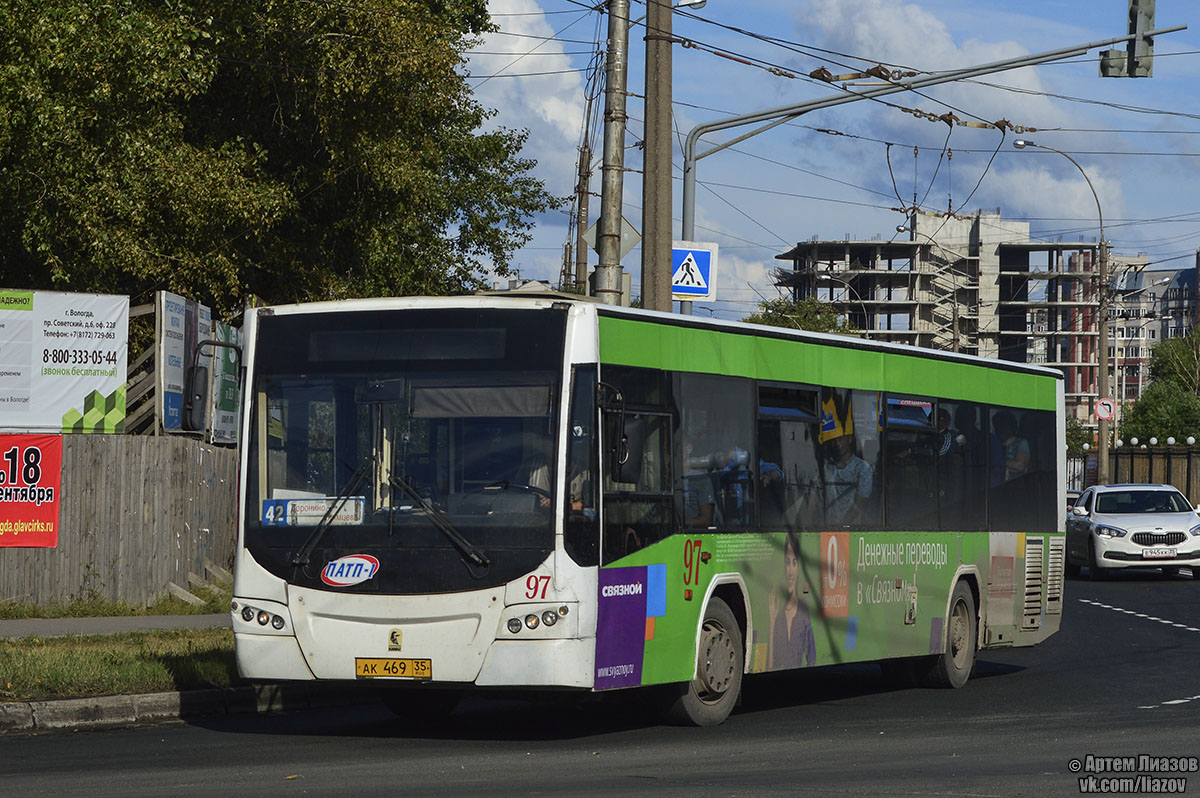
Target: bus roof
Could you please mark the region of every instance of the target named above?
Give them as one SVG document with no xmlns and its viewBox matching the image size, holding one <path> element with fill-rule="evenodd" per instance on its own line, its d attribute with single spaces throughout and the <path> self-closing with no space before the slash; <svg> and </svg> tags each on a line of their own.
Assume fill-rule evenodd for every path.
<svg viewBox="0 0 1200 798">
<path fill-rule="evenodd" d="M 779 327 L 602 304 L 595 299 L 564 292 L 543 291 L 497 292 L 439 297 L 387 297 L 337 300 L 265 307 L 255 310 L 272 314 L 315 313 L 346 311 L 396 310 L 410 308 L 455 306 L 464 307 L 509 307 L 522 304 L 535 308 L 548 308 L 558 304 L 576 305 L 597 316 L 619 318 L 665 325 L 678 328 L 710 330 L 741 335 L 805 342 L 812 344 L 953 362 L 1036 375 L 1063 380 L 1064 373 L 1049 367 L 866 339 L 845 335 L 797 330 Z"/>
</svg>

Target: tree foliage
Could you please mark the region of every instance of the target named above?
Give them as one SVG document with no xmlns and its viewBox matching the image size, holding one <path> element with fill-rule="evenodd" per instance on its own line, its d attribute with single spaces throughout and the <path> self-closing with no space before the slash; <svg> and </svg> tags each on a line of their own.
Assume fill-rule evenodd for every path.
<svg viewBox="0 0 1200 798">
<path fill-rule="evenodd" d="M 478 287 L 488 265 L 503 273 L 512 253 L 528 240 L 532 217 L 557 205 L 520 155 L 524 132 L 483 129 L 491 114 L 474 100 L 463 76 L 464 52 L 489 25 L 485 0 L 357 0 L 353 2 L 198 0 L 0 0 L 0 180 L 0 286 L 126 294 L 145 302 L 156 289 L 168 289 L 204 302 L 226 317 L 252 293 L 273 303 L 339 297 L 457 292 Z"/>
<path fill-rule="evenodd" d="M 1200 328 L 1193 327 L 1185 337 L 1163 339 L 1152 349 L 1149 367 L 1150 378 L 1156 382 L 1169 381 L 1194 394 L 1200 395 Z"/>
<path fill-rule="evenodd" d="M 856 334 L 860 331 L 840 315 L 832 305 L 810 297 L 797 301 L 784 297 L 765 300 L 760 303 L 757 312 L 744 318 L 745 322 L 809 331 L 848 334 Z"/>
<path fill-rule="evenodd" d="M 1120 436 L 1127 441 L 1135 437 L 1142 441 L 1148 441 L 1152 436 L 1163 442 L 1170 435 L 1183 442 L 1189 436 L 1200 438 L 1200 397 L 1170 380 L 1162 380 L 1151 383 L 1142 394 L 1141 398 L 1126 410 L 1120 429 Z"/>
<path fill-rule="evenodd" d="M 1066 443 L 1068 451 L 1073 454 L 1080 454 L 1084 453 L 1083 444 L 1094 444 L 1094 436 L 1091 430 L 1087 429 L 1076 419 L 1072 417 L 1068 417 L 1065 423 Z"/>
</svg>

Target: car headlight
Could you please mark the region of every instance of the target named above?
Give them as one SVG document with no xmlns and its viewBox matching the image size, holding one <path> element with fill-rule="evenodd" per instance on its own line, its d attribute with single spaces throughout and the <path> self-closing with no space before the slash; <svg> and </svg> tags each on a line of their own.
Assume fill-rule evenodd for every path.
<svg viewBox="0 0 1200 798">
<path fill-rule="evenodd" d="M 1200 525 L 1196 525 L 1189 530 L 1189 534 L 1193 536 L 1200 536 Z"/>
<path fill-rule="evenodd" d="M 1110 526 L 1102 525 L 1098 525 L 1095 529 L 1095 533 L 1100 536 L 1117 538 L 1126 536 L 1126 530 Z"/>
</svg>

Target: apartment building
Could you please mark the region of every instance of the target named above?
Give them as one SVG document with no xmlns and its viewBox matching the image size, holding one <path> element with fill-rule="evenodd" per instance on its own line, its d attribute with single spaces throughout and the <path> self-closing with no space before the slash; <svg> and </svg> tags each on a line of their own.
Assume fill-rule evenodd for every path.
<svg viewBox="0 0 1200 798">
<path fill-rule="evenodd" d="M 1066 377 L 1067 412 L 1086 425 L 1093 425 L 1098 373 L 1098 243 L 1094 240 L 1031 240 L 1028 223 L 1004 219 L 998 209 L 963 218 L 918 214 L 889 238 L 804 241 L 775 258 L 791 265 L 775 269 L 775 283 L 790 290 L 795 300 L 811 297 L 830 302 L 869 338 L 1020 362 L 1040 363 L 1061 369 Z M 1146 255 L 1129 256 L 1109 253 L 1109 341 L 1110 383 L 1118 403 L 1136 400 L 1144 386 L 1149 349 L 1161 338 L 1185 334 L 1197 321 L 1197 265 L 1174 271 L 1153 270 Z"/>
</svg>

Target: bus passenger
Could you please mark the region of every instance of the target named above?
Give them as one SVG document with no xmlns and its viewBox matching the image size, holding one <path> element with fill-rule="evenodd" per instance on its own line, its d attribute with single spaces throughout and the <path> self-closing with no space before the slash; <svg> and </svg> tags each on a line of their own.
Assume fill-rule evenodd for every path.
<svg viewBox="0 0 1200 798">
<path fill-rule="evenodd" d="M 715 526 L 716 493 L 714 487 L 714 474 L 709 470 L 713 465 L 712 455 L 704 456 L 694 455 L 694 445 L 690 440 L 685 439 L 682 445 L 684 468 L 684 520 L 685 528 L 707 528 Z"/>
<path fill-rule="evenodd" d="M 873 469 L 866 461 L 854 453 L 854 437 L 850 434 L 841 434 L 828 439 L 827 456 L 824 465 L 824 475 L 826 490 L 826 516 L 829 524 L 852 523 L 869 501 L 873 487 Z"/>
<path fill-rule="evenodd" d="M 999 411 L 993 418 L 993 427 L 996 435 L 1003 447 L 1005 466 L 1005 480 L 1012 480 L 1025 474 L 1029 467 L 1031 457 L 1029 443 L 1017 435 L 1017 423 L 1012 414 L 1007 411 Z"/>
</svg>

